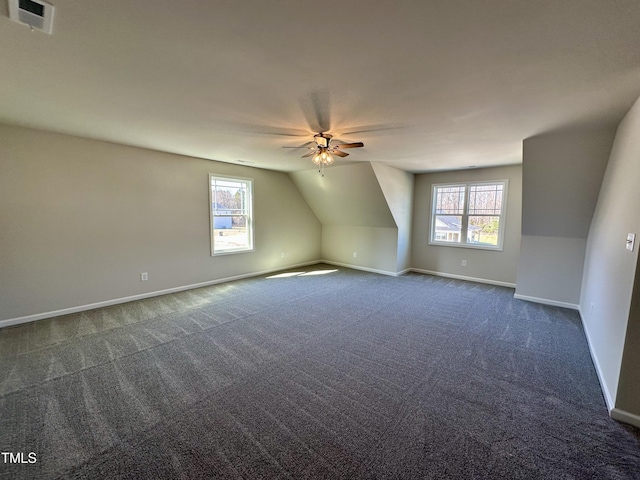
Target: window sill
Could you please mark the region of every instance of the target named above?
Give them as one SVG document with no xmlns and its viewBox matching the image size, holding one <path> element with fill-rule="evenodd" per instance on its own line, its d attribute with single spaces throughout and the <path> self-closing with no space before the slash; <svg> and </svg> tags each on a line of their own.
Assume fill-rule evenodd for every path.
<svg viewBox="0 0 640 480">
<path fill-rule="evenodd" d="M 462 248 L 479 250 L 492 251 L 503 251 L 503 245 L 495 246 L 486 246 L 469 244 L 465 244 L 444 242 L 439 242 L 429 241 L 428 244 L 433 246 L 437 246 L 458 248 Z"/>
<path fill-rule="evenodd" d="M 246 253 L 250 253 L 254 251 L 254 250 L 255 249 L 251 248 L 249 249 L 245 249 L 231 250 L 220 252 L 213 252 L 211 256 L 221 256 L 237 254 Z"/>
</svg>

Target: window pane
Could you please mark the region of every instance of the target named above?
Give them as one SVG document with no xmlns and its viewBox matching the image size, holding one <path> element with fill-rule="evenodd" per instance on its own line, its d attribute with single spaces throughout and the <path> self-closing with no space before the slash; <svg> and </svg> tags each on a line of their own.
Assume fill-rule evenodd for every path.
<svg viewBox="0 0 640 480">
<path fill-rule="evenodd" d="M 459 215 L 464 213 L 464 205 L 465 185 L 457 186 L 436 187 L 436 197 L 435 201 L 436 207 L 435 214 L 446 214 Z"/>
<path fill-rule="evenodd" d="M 248 186 L 246 182 L 228 180 L 212 179 L 212 206 L 214 215 L 223 215 L 246 214 L 247 212 Z"/>
<path fill-rule="evenodd" d="M 429 242 L 454 246 L 463 246 L 493 249 L 502 249 L 505 209 L 506 205 L 507 181 L 494 181 L 490 182 L 433 185 L 430 236 Z"/>
<path fill-rule="evenodd" d="M 433 240 L 440 242 L 460 243 L 462 239 L 461 230 L 462 232 L 462 216 L 444 215 L 436 215 L 433 236 Z"/>
<path fill-rule="evenodd" d="M 222 252 L 236 250 L 245 250 L 251 248 L 251 241 L 250 232 L 247 226 L 248 222 L 246 216 L 214 216 L 214 252 Z"/>
<path fill-rule="evenodd" d="M 212 254 L 248 251 L 253 249 L 252 218 L 252 204 L 251 195 L 252 181 L 248 179 L 238 179 L 210 176 L 212 228 L 211 234 L 212 248 Z"/>
<path fill-rule="evenodd" d="M 500 216 L 469 216 L 467 234 L 467 243 L 476 245 L 497 246 L 499 242 L 499 238 Z"/>
<path fill-rule="evenodd" d="M 501 184 L 489 184 L 485 185 L 471 185 L 469 188 L 469 215 L 500 215 L 502 210 L 503 189 L 505 185 Z"/>
</svg>

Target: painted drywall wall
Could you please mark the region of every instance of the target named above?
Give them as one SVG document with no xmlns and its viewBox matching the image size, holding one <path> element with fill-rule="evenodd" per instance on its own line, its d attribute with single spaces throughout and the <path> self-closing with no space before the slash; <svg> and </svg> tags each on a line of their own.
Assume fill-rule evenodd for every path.
<svg viewBox="0 0 640 480">
<path fill-rule="evenodd" d="M 633 252 L 625 249 L 627 233 L 636 233 L 640 239 L 640 190 L 637 183 L 640 178 L 640 99 L 628 113 L 618 127 L 590 228 L 587 242 L 580 305 L 583 321 L 592 352 L 609 407 L 619 408 L 640 416 L 640 371 L 638 367 L 640 346 L 638 304 L 638 286 L 633 284 L 638 275 L 638 244 Z M 633 302 L 635 309 L 629 308 Z"/>
<path fill-rule="evenodd" d="M 608 129 L 600 131 L 572 132 L 540 135 L 523 140 L 523 178 L 522 235 L 572 238 L 587 238 L 590 224 L 597 201 L 600 187 L 611 149 L 616 129 Z"/>
<path fill-rule="evenodd" d="M 397 260 L 396 271 L 401 272 L 411 267 L 411 241 L 414 183 L 414 175 L 380 163 L 371 163 L 372 167 L 394 219 L 398 229 L 397 246 Z"/>
<path fill-rule="evenodd" d="M 624 412 L 623 417 L 619 418 L 640 428 L 640 340 L 640 266 L 636 262 L 636 270 L 627 326 L 620 376 L 615 404 L 617 412 Z M 634 416 L 629 419 L 629 415 Z"/>
<path fill-rule="evenodd" d="M 615 133 L 614 128 L 595 131 L 550 133 L 523 140 L 522 235 L 516 292 L 517 297 L 576 308 L 579 303 L 587 235 Z"/>
<path fill-rule="evenodd" d="M 414 269 L 501 284 L 515 285 L 520 246 L 521 216 L 521 198 L 522 190 L 521 165 L 503 167 L 460 170 L 416 175 L 415 187 L 412 243 L 412 265 Z M 508 192 L 506 208 L 506 227 L 502 251 L 492 251 L 469 248 L 429 245 L 429 227 L 431 208 L 432 185 L 440 183 L 501 180 L 508 179 Z M 462 260 L 466 260 L 468 266 L 462 267 Z"/>
<path fill-rule="evenodd" d="M 586 238 L 570 238 L 539 236 L 529 236 L 523 235 L 521 242 L 516 291 L 516 298 L 570 308 L 577 309 L 581 286 L 585 251 L 587 242 Z"/>
<path fill-rule="evenodd" d="M 330 262 L 385 274 L 395 274 L 397 262 L 396 251 L 397 253 L 398 231 L 394 228 L 329 225 L 322 225 L 322 258 Z"/>
<path fill-rule="evenodd" d="M 334 165 L 326 169 L 323 177 L 314 169 L 304 170 L 290 173 L 291 178 L 307 202 L 323 225 L 333 225 L 396 228 L 394 219 L 377 179 L 370 162 L 360 162 L 352 165 Z"/>
<path fill-rule="evenodd" d="M 321 225 L 287 174 L 159 152 L 4 125 L 0 125 L 0 307 L 0 321 L 189 285 L 318 260 L 320 256 Z M 208 173 L 254 178 L 255 252 L 210 257 Z M 148 272 L 148 282 L 140 282 L 140 272 Z"/>
<path fill-rule="evenodd" d="M 355 164 L 334 166 L 326 169 L 324 178 L 315 170 L 307 170 L 290 173 L 291 178 L 322 224 L 322 242 L 321 251 L 322 259 L 326 261 L 389 274 L 397 274 L 398 254 L 398 228 L 387 201 L 370 162 L 360 162 Z"/>
</svg>

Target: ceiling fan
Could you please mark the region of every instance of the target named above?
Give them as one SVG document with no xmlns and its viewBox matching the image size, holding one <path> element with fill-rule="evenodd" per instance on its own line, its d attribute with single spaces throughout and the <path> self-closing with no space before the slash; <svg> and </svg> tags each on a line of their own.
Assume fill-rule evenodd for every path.
<svg viewBox="0 0 640 480">
<path fill-rule="evenodd" d="M 321 173 L 324 177 L 324 167 L 333 164 L 334 160 L 333 156 L 345 157 L 350 155 L 342 150 L 344 149 L 364 147 L 364 143 L 362 142 L 345 143 L 337 144 L 330 144 L 333 136 L 327 133 L 322 132 L 314 135 L 314 144 L 308 148 L 310 152 L 302 156 L 301 158 L 312 157 L 312 162 L 318 166 Z"/>
</svg>

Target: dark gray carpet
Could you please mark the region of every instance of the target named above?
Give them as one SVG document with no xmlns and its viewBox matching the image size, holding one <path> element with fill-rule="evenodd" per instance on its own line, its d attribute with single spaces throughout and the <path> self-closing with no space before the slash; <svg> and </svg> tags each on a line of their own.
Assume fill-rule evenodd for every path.
<svg viewBox="0 0 640 480">
<path fill-rule="evenodd" d="M 0 449 L 4 452 L 35 452 L 36 464 L 0 464 L 0 478 L 146 479 L 253 478 L 329 479 L 456 478 L 625 479 L 640 478 L 639 431 L 609 419 L 578 315 L 573 311 L 514 300 L 511 289 L 414 274 L 394 278 L 340 268 L 329 274 L 243 280 L 0 330 Z M 336 268 L 322 264 L 305 271 Z"/>
</svg>

